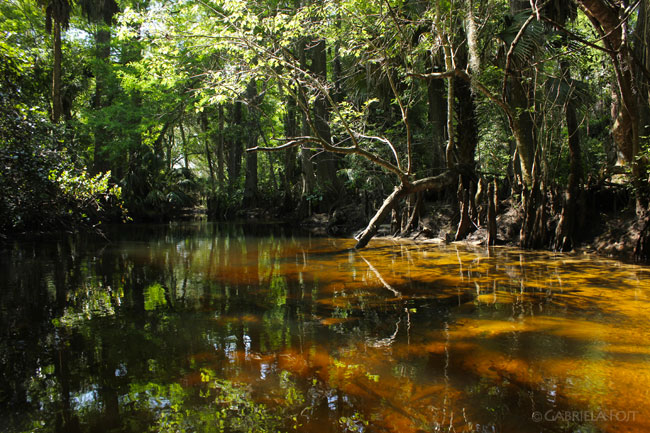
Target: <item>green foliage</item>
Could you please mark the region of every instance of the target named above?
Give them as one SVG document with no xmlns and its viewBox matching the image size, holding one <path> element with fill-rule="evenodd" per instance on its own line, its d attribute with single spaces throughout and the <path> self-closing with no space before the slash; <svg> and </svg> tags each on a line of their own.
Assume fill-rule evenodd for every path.
<svg viewBox="0 0 650 433">
<path fill-rule="evenodd" d="M 89 222 L 98 220 L 99 216 L 108 211 L 107 207 L 111 206 L 111 199 L 116 207 L 122 208 L 121 195 L 121 188 L 114 184 L 109 183 L 111 175 L 110 171 L 105 173 L 100 173 L 94 176 L 89 175 L 85 170 L 76 173 L 67 169 L 59 170 L 51 170 L 48 179 L 52 182 L 57 185 L 60 192 L 61 199 L 66 202 L 68 215 L 72 215 L 80 222 L 85 221 Z"/>
<path fill-rule="evenodd" d="M 23 83 L 31 78 L 25 75 L 24 59 L 15 56 L 16 52 L 0 45 L 0 79 L 2 83 L 0 94 L 0 187 L 4 193 L 0 196 L 0 233 L 29 230 L 47 230 L 97 224 L 104 218 L 125 217 L 119 188 L 109 183 L 109 175 L 89 176 L 83 167 L 76 164 L 64 144 L 70 139 L 64 130 L 53 126 L 45 117 L 44 113 L 22 93 Z"/>
<path fill-rule="evenodd" d="M 311 209 L 329 207 L 329 188 L 342 180 L 341 202 L 359 200 L 375 207 L 395 185 L 397 172 L 410 166 L 409 179 L 438 174 L 445 163 L 446 80 L 434 90 L 421 75 L 456 67 L 464 70 L 493 95 L 492 99 L 473 87 L 478 126 L 475 157 L 480 174 L 504 176 L 513 165 L 514 142 L 507 119 L 495 98 L 511 104 L 512 79 L 522 85 L 525 102 L 512 109 L 515 114 L 530 113 L 545 183 L 563 183 L 568 175 L 567 131 L 563 114 L 569 102 L 578 109 L 585 173 L 595 175 L 612 160 L 609 107 L 614 79 L 607 53 L 579 42 L 596 38 L 587 16 L 557 2 L 539 12 L 560 21 L 578 37 L 574 40 L 526 10 L 515 10 L 505 1 L 474 2 L 475 43 L 469 44 L 469 2 L 371 2 L 360 0 L 331 0 L 308 3 L 258 0 L 236 1 L 231 0 L 154 2 L 82 0 L 71 3 L 70 30 L 63 34 L 63 84 L 66 126 L 55 132 L 47 121 L 51 88 L 51 38 L 45 30 L 45 6 L 51 1 L 9 0 L 0 4 L 3 56 L 11 60 L 3 95 L 12 95 L 2 111 L 15 111 L 22 120 L 4 116 L 3 161 L 16 175 L 1 177 L 10 192 L 3 200 L 2 231 L 96 223 L 105 215 L 121 216 L 120 199 L 134 219 L 172 219 L 187 208 L 207 203 L 212 215 L 223 218 L 242 214 L 246 169 L 244 146 L 280 146 L 295 136 L 324 136 L 331 144 L 354 151 L 334 158 L 336 167 L 323 174 L 318 168 L 321 155 L 304 162 L 297 151 L 259 155 L 253 205 L 261 207 L 287 207 L 299 202 Z M 313 55 L 319 41 L 326 45 L 327 78 Z M 462 103 L 456 99 L 456 111 L 451 120 L 455 135 L 460 136 Z M 322 142 L 307 140 L 300 144 L 312 155 L 322 151 Z M 525 22 L 526 26 L 512 52 L 509 75 L 504 71 L 506 56 Z M 54 218 L 38 218 L 46 200 Z M 318 119 L 325 121 L 327 133 L 322 134 Z M 248 84 L 254 83 L 254 97 L 247 93 Z M 455 155 L 464 155 L 456 139 Z M 589 124 L 599 124 L 598 133 L 593 133 Z"/>
<path fill-rule="evenodd" d="M 193 432 L 202 433 L 230 432 L 253 433 L 268 433 L 282 431 L 290 419 L 298 427 L 299 410 L 304 406 L 304 400 L 293 383 L 288 372 L 282 371 L 280 389 L 285 392 L 284 403 L 268 407 L 264 404 L 256 402 L 253 396 L 251 387 L 244 384 L 217 378 L 212 371 L 205 369 L 201 372 L 201 385 L 196 394 L 193 389 L 184 389 L 176 383 L 165 387 L 152 384 L 143 391 L 147 394 L 155 395 L 162 407 L 157 422 L 149 431 L 165 433 Z"/>
</svg>

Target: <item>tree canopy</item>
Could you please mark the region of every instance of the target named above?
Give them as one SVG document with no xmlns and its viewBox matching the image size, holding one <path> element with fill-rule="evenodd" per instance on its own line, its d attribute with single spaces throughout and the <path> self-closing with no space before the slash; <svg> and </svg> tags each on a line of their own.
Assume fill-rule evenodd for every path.
<svg viewBox="0 0 650 433">
<path fill-rule="evenodd" d="M 96 195 L 93 214 L 77 210 L 90 224 L 125 216 L 110 208 L 123 206 L 135 220 L 167 219 L 202 204 L 214 219 L 278 214 L 302 219 L 318 212 L 328 215 L 330 233 L 342 220 L 358 232 L 358 247 L 363 247 L 385 222 L 392 222 L 392 232 L 420 231 L 433 202 L 450 206 L 455 239 L 462 239 L 477 229 L 487 229 L 489 244 L 497 241 L 496 216 L 508 206 L 518 210 L 518 241 L 523 247 L 567 250 L 579 243 L 586 216 L 622 205 L 636 215 L 641 234 L 636 252 L 647 255 L 648 212 L 647 129 L 649 122 L 647 1 L 546 1 L 460 0 L 446 1 L 342 0 L 308 1 L 148 0 L 74 1 L 8 0 L 0 6 L 3 132 L 0 153 L 3 163 L 2 231 L 6 233 L 34 228 L 44 201 L 55 203 L 61 214 L 88 205 L 79 189 L 86 184 Z M 599 202 L 604 193 L 616 198 Z"/>
</svg>

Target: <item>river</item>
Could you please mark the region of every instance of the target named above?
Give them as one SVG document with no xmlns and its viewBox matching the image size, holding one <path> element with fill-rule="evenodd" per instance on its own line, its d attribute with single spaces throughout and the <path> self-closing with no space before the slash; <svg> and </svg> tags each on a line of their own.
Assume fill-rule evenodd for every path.
<svg viewBox="0 0 650 433">
<path fill-rule="evenodd" d="M 645 432 L 650 431 L 650 268 L 596 257 L 457 245 L 422 244 L 375 239 L 362 251 L 353 250 L 354 240 L 311 237 L 281 226 L 198 223 L 135 225 L 109 229 L 108 240 L 79 235 L 60 236 L 50 241 L 22 241 L 3 246 L 0 253 L 0 431 L 15 432 L 272 432 Z"/>
</svg>

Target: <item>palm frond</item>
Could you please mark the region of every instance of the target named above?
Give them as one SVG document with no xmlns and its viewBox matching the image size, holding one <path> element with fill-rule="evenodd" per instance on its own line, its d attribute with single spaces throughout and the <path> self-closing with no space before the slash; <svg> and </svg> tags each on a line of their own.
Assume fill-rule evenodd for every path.
<svg viewBox="0 0 650 433">
<path fill-rule="evenodd" d="M 530 61 L 539 51 L 544 45 L 546 41 L 546 34 L 544 25 L 536 20 L 532 20 L 525 29 L 523 34 L 515 46 L 513 52 L 513 61 L 519 65 L 523 65 Z M 511 15 L 504 16 L 504 27 L 498 36 L 506 46 L 506 50 L 510 48 L 520 30 L 530 16 L 531 11 L 527 10 Z"/>
</svg>

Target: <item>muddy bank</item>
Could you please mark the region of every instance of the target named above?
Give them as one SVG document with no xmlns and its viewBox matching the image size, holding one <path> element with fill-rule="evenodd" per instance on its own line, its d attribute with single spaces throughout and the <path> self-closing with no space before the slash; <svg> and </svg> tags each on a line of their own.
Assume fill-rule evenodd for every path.
<svg viewBox="0 0 650 433">
<path fill-rule="evenodd" d="M 600 211 L 592 209 L 581 216 L 582 223 L 576 232 L 574 251 L 595 254 L 627 261 L 635 261 L 635 250 L 644 224 L 630 208 L 616 209 L 609 208 Z M 458 222 L 458 212 L 453 206 L 433 203 L 428 205 L 416 225 L 405 232 L 394 220 L 381 225 L 376 237 L 381 238 L 410 239 L 415 241 L 449 243 L 453 242 Z M 317 235 L 344 237 L 355 237 L 367 224 L 368 218 L 358 206 L 350 205 L 339 209 L 330 214 L 321 213 L 313 215 L 300 221 L 302 227 Z M 521 225 L 523 217 L 521 209 L 513 200 L 507 200 L 501 203 L 497 217 L 497 245 L 519 246 Z M 475 226 L 473 231 L 464 239 L 458 242 L 474 245 L 487 245 L 488 228 L 484 225 Z M 558 215 L 551 215 L 549 219 L 549 233 L 558 221 Z M 552 249 L 549 241 L 548 249 Z"/>
</svg>

